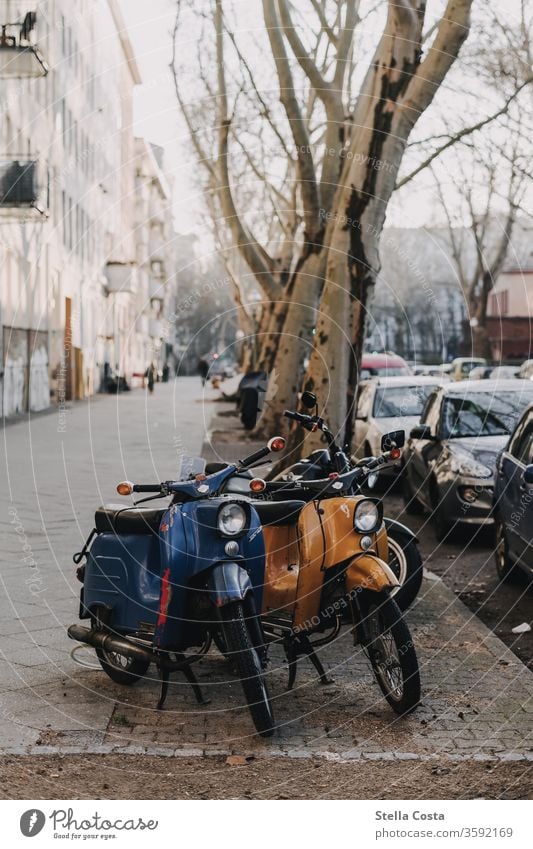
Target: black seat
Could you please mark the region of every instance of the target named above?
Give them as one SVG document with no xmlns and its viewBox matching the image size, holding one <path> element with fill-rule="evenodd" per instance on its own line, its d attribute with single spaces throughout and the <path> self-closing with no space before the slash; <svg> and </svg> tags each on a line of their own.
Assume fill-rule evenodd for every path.
<svg viewBox="0 0 533 849">
<path fill-rule="evenodd" d="M 98 532 L 105 533 L 112 532 L 118 534 L 149 534 L 158 532 L 160 523 L 166 508 L 126 508 L 115 505 L 107 505 L 97 509 L 95 515 L 95 526 Z"/>
<path fill-rule="evenodd" d="M 288 500 L 290 501 L 270 502 L 253 502 L 253 505 L 259 515 L 262 525 L 295 525 L 298 520 L 300 511 L 304 507 L 306 502 L 298 500 Z"/>
</svg>

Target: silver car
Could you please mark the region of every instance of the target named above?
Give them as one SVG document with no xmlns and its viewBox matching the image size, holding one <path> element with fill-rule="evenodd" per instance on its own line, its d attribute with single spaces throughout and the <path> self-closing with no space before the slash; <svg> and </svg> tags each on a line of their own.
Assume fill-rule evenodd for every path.
<svg viewBox="0 0 533 849">
<path fill-rule="evenodd" d="M 451 383 L 432 393 L 428 398 L 419 424 L 412 429 L 404 454 L 402 468 L 402 485 L 407 513 L 430 511 L 438 538 L 442 539 L 455 524 L 480 525 L 491 520 L 495 465 L 498 455 L 508 442 L 509 436 L 522 412 L 533 399 L 533 386 L 531 381 L 513 379 L 500 381 L 486 380 Z"/>
</svg>

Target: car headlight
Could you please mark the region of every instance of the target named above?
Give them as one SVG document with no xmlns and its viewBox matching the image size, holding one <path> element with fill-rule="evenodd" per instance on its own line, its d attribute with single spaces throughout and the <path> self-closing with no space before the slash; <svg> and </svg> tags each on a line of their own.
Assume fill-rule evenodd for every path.
<svg viewBox="0 0 533 849">
<path fill-rule="evenodd" d="M 356 507 L 354 513 L 354 528 L 357 532 L 365 534 L 376 531 L 381 523 L 381 516 L 378 507 L 374 501 L 366 499 L 359 502 Z"/>
<path fill-rule="evenodd" d="M 493 471 L 485 465 L 479 462 L 471 454 L 460 452 L 455 452 L 450 454 L 450 469 L 452 473 L 477 478 L 489 478 L 493 476 Z"/>
<path fill-rule="evenodd" d="M 217 525 L 219 533 L 224 536 L 228 536 L 232 537 L 237 536 L 244 531 L 247 525 L 247 513 L 241 504 L 233 501 L 222 506 L 219 510 L 217 518 Z"/>
</svg>

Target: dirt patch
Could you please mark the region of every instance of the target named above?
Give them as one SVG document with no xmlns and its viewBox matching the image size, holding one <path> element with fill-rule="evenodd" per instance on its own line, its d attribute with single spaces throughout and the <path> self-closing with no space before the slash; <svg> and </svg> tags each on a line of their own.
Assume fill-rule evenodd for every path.
<svg viewBox="0 0 533 849">
<path fill-rule="evenodd" d="M 70 756 L 12 757 L 3 759 L 0 769 L 0 796 L 4 799 L 122 799 L 418 799 L 501 799 L 528 799 L 533 791 L 533 765 L 529 763 L 450 762 L 443 759 L 429 762 L 374 762 L 332 763 L 319 759 L 297 761 L 286 758 L 249 759 L 245 765 L 228 765 L 224 757 L 200 758 L 178 758 L 114 755 Z"/>
</svg>

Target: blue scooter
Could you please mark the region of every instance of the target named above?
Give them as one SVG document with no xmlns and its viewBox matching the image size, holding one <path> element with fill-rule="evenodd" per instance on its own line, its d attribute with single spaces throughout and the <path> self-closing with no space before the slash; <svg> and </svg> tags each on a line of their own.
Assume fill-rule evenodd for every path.
<svg viewBox="0 0 533 849">
<path fill-rule="evenodd" d="M 69 638 L 94 647 L 103 669 L 115 683 L 132 685 L 144 676 L 152 662 L 157 666 L 162 685 L 158 708 L 162 709 L 166 698 L 170 671 L 182 671 L 200 704 L 207 704 L 191 666 L 208 652 L 212 639 L 223 643 L 238 672 L 255 727 L 262 736 L 270 736 L 274 730 L 274 718 L 264 674 L 266 663 L 266 644 L 260 620 L 265 563 L 265 552 L 261 523 L 257 509 L 248 498 L 221 494 L 227 479 L 264 459 L 270 452 L 283 450 L 286 441 L 276 436 L 266 446 L 245 459 L 209 476 L 194 468 L 185 479 L 148 486 L 124 482 L 117 486 L 118 494 L 155 493 L 129 507 L 105 506 L 96 511 L 94 528 L 81 551 L 74 555 L 78 577 L 82 584 L 79 619 L 90 619 L 90 629 L 76 624 L 67 629 Z M 170 495 L 170 504 L 163 509 L 138 508 L 137 504 Z"/>
</svg>

